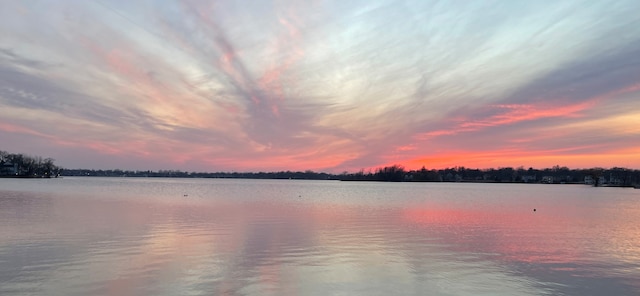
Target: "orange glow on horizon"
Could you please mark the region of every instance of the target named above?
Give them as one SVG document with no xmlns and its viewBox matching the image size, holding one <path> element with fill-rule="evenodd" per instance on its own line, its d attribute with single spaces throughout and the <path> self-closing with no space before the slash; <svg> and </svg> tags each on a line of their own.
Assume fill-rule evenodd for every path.
<svg viewBox="0 0 640 296">
<path fill-rule="evenodd" d="M 612 167 L 616 166 L 634 169 L 640 168 L 640 148 L 627 148 L 599 153 L 562 154 L 571 149 L 543 151 L 529 151 L 507 150 L 491 152 L 484 152 L 462 151 L 448 153 L 410 159 L 404 162 L 403 161 L 388 163 L 387 165 L 398 163 L 402 164 L 408 169 L 419 169 L 424 166 L 429 169 L 440 169 L 461 166 L 472 168 L 483 168 L 516 167 L 520 166 L 540 168 L 547 168 L 556 165 L 566 166 L 571 168 Z"/>
</svg>

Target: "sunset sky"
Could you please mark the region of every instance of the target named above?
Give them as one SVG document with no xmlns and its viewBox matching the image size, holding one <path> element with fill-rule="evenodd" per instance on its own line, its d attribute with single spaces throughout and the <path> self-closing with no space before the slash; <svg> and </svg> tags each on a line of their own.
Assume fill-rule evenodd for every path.
<svg viewBox="0 0 640 296">
<path fill-rule="evenodd" d="M 557 165 L 579 168 L 620 166 L 640 169 L 640 1 L 420 1 L 187 1 L 1 1 L 0 6 L 0 150 L 54 158 L 58 165 L 68 168 L 209 171 L 254 171 L 309 170 L 330 172 L 353 171 L 400 163 L 409 169 L 460 166 L 479 168 L 518 166 L 539 168 Z"/>
</svg>

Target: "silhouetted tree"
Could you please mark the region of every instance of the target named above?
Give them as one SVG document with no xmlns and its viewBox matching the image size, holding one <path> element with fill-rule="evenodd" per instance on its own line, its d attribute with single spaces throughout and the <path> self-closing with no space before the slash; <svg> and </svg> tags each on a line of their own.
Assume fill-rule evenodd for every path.
<svg viewBox="0 0 640 296">
<path fill-rule="evenodd" d="M 375 178 L 382 181 L 392 181 L 396 182 L 403 181 L 405 176 L 405 171 L 403 166 L 399 165 L 395 165 L 388 167 L 384 167 L 377 170 L 375 174 Z"/>
<path fill-rule="evenodd" d="M 41 157 L 33 157 L 20 154 L 14 154 L 3 151 L 0 151 L 0 165 L 2 165 L 2 170 L 0 170 L 0 175 L 4 176 L 35 177 L 46 177 L 57 176 L 60 170 L 61 169 L 54 164 L 54 159 L 48 158 L 43 160 Z"/>
</svg>

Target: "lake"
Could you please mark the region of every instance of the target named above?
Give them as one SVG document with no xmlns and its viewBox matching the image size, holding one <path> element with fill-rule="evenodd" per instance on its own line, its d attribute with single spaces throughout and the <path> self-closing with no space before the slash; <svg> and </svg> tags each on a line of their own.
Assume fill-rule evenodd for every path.
<svg viewBox="0 0 640 296">
<path fill-rule="evenodd" d="M 332 181 L 66 177 L 61 179 L 0 179 L 0 295 L 622 295 L 640 295 L 640 190 L 616 188 L 597 188 L 581 185 L 346 182 Z"/>
</svg>

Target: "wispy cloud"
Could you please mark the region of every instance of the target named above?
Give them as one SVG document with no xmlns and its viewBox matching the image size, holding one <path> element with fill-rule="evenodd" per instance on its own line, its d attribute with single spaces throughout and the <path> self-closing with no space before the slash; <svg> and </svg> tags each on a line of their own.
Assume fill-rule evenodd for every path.
<svg viewBox="0 0 640 296">
<path fill-rule="evenodd" d="M 591 150 L 618 160 L 610 154 L 637 144 L 633 110 L 640 108 L 633 98 L 640 92 L 640 18 L 636 1 L 623 1 L 614 6 L 603 3 L 584 4 L 576 0 L 546 5 L 537 1 L 485 3 L 463 3 L 420 1 L 363 3 L 330 1 L 305 2 L 265 1 L 250 3 L 223 1 L 212 3 L 183 0 L 154 5 L 141 2 L 71 2 L 7 3 L 0 15 L 0 137 L 10 140 L 7 148 L 56 157 L 63 166 L 126 166 L 130 168 L 175 168 L 189 170 L 254 170 L 309 169 L 339 171 L 374 167 L 390 163 L 404 163 L 408 166 L 437 165 L 535 165 L 553 160 L 569 159 L 585 166 L 601 158 L 584 151 Z M 626 162 L 628 166 L 640 166 L 640 159 Z"/>
</svg>

